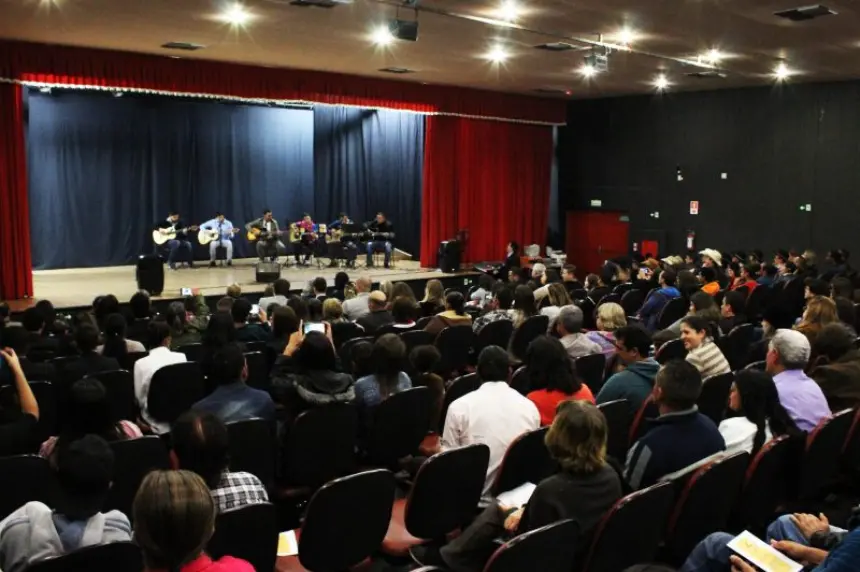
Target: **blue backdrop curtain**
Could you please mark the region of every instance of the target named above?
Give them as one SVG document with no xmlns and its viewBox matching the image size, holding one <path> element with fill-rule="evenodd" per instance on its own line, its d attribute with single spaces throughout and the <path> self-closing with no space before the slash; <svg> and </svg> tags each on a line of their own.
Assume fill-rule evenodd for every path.
<svg viewBox="0 0 860 572">
<path fill-rule="evenodd" d="M 168 209 L 178 209 L 185 221 L 196 224 L 211 218 L 216 210 L 222 211 L 236 226 L 259 216 L 264 206 L 272 209 L 279 221 L 298 219 L 302 212 L 314 209 L 313 111 L 154 97 L 125 95 L 122 99 L 99 93 L 62 92 L 49 95 L 30 91 L 27 139 L 32 256 L 34 268 L 85 267 L 124 264 L 153 249 L 150 234 L 153 223 L 167 216 Z M 236 257 L 251 254 L 252 248 L 242 239 L 236 240 Z M 196 245 L 198 258 L 207 256 L 203 247 Z"/>
<path fill-rule="evenodd" d="M 315 211 L 316 220 L 332 221 L 339 212 L 347 212 L 355 222 L 369 221 L 379 211 L 384 211 L 395 227 L 397 247 L 413 255 L 413 259 L 417 260 L 420 252 L 420 236 L 422 177 L 424 150 L 424 117 L 418 114 L 392 111 L 329 106 L 318 106 L 314 110 Z"/>
</svg>

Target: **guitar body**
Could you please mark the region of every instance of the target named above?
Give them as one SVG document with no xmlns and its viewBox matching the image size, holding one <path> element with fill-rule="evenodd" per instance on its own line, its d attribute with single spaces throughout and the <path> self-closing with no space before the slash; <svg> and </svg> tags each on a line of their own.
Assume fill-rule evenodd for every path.
<svg viewBox="0 0 860 572">
<path fill-rule="evenodd" d="M 290 242 L 295 243 L 301 241 L 303 235 L 305 231 L 304 228 L 300 228 L 294 223 L 292 223 L 289 228 L 289 232 Z"/>
<path fill-rule="evenodd" d="M 159 246 L 164 244 L 171 240 L 175 239 L 177 234 L 175 230 L 171 230 L 170 232 L 166 233 L 162 233 L 157 229 L 152 232 L 152 238 L 154 243 Z"/>
<path fill-rule="evenodd" d="M 201 245 L 206 245 L 215 240 L 218 240 L 219 235 L 217 230 L 213 230 L 201 229 L 198 233 L 198 240 Z"/>
<path fill-rule="evenodd" d="M 247 240 L 253 242 L 258 240 L 262 234 L 262 230 L 258 228 L 251 228 L 246 235 Z"/>
</svg>

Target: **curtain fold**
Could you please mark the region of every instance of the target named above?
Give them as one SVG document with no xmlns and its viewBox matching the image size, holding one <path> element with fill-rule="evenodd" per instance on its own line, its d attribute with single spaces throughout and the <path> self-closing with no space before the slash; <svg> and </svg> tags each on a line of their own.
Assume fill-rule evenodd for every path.
<svg viewBox="0 0 860 572">
<path fill-rule="evenodd" d="M 424 119 L 422 115 L 383 110 L 320 106 L 314 109 L 314 128 L 315 202 L 312 212 L 317 221 L 326 222 L 333 221 L 339 212 L 346 212 L 356 222 L 370 221 L 378 211 L 384 212 L 394 225 L 396 234 L 395 246 L 409 253 L 417 260 L 419 254 L 420 228 L 416 223 L 421 204 L 424 133 Z"/>
<path fill-rule="evenodd" d="M 468 230 L 468 239 L 463 262 L 503 259 L 506 242 L 514 240 L 522 244 L 543 244 L 546 238 L 551 180 L 552 152 L 552 131 L 551 127 L 435 116 L 426 119 L 421 261 L 423 266 L 435 266 L 439 241 L 453 238 L 459 229 Z"/>
<path fill-rule="evenodd" d="M 21 86 L 8 83 L 0 83 L 0 299 L 12 300 L 33 296 L 33 290 L 28 213 L 27 178 L 24 145 L 24 95 Z"/>
</svg>

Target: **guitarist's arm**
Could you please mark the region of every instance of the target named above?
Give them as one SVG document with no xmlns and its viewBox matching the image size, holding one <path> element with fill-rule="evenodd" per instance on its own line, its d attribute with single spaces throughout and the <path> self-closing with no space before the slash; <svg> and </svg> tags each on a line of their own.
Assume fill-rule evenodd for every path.
<svg viewBox="0 0 860 572">
<path fill-rule="evenodd" d="M 260 227 L 262 223 L 261 224 L 262 219 L 258 218 L 251 221 L 246 224 L 245 227 L 246 232 L 250 232 L 254 227 L 258 228 Z"/>
</svg>

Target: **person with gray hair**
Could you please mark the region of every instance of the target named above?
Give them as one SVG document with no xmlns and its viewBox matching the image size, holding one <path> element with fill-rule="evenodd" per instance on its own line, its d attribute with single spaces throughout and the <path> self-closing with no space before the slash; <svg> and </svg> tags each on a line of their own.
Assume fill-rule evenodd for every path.
<svg viewBox="0 0 860 572">
<path fill-rule="evenodd" d="M 572 305 L 566 305 L 561 308 L 555 323 L 555 328 L 562 344 L 571 359 L 575 359 L 587 355 L 601 353 L 601 346 L 586 337 L 581 331 L 584 319 L 582 310 L 578 306 Z"/>
<path fill-rule="evenodd" d="M 780 402 L 800 430 L 808 432 L 812 431 L 820 421 L 831 414 L 827 401 L 819 385 L 805 374 L 804 370 L 810 357 L 811 350 L 808 338 L 800 332 L 787 329 L 778 329 L 770 342 L 766 359 L 766 371 L 773 376 Z"/>
<path fill-rule="evenodd" d="M 370 277 L 365 275 L 358 278 L 355 283 L 356 296 L 343 302 L 343 314 L 349 320 L 354 321 L 370 313 L 369 302 L 369 298 L 372 285 L 372 281 Z"/>
</svg>

